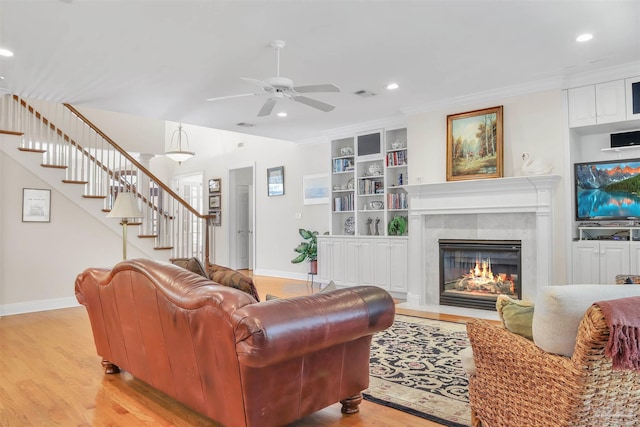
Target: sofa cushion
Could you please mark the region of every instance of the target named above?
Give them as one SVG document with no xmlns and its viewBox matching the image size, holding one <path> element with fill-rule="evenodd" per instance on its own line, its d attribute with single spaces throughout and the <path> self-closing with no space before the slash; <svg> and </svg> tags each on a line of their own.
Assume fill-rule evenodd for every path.
<svg viewBox="0 0 640 427">
<path fill-rule="evenodd" d="M 540 289 L 536 300 L 532 326 L 533 338 L 536 345 L 547 352 L 563 355 L 569 357 L 573 354 L 579 325 L 587 309 L 596 301 L 621 298 L 640 295 L 640 286 L 602 285 L 561 285 L 557 286 L 546 286 Z"/>
<path fill-rule="evenodd" d="M 193 257 L 189 258 L 174 258 L 170 260 L 174 264 L 207 278 L 209 278 L 205 268 L 198 258 Z"/>
<path fill-rule="evenodd" d="M 498 295 L 496 302 L 496 309 L 503 326 L 512 332 L 531 340 L 533 339 L 532 332 L 532 325 L 534 309 L 534 305 L 532 302 L 513 299 L 506 295 Z"/>
<path fill-rule="evenodd" d="M 251 277 L 245 275 L 235 270 L 222 266 L 214 264 L 209 264 L 209 279 L 224 286 L 232 287 L 252 295 L 257 301 L 260 301 L 259 295 Z"/>
</svg>

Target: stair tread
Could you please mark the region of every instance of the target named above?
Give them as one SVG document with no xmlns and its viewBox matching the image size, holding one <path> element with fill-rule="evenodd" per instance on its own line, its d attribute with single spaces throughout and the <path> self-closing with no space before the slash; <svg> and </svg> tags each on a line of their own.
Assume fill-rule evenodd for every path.
<svg viewBox="0 0 640 427">
<path fill-rule="evenodd" d="M 173 249 L 173 246 L 167 246 L 163 247 L 154 247 L 154 250 L 169 250 Z"/>
<path fill-rule="evenodd" d="M 48 168 L 63 169 L 67 169 L 68 167 L 69 166 L 61 165 L 43 164 L 40 165 L 43 167 Z"/>
<path fill-rule="evenodd" d="M 81 197 L 85 198 L 96 199 L 106 199 L 107 196 L 101 195 L 84 195 Z"/>
<path fill-rule="evenodd" d="M 0 130 L 0 134 L 4 134 L 17 136 L 21 136 L 25 133 L 22 132 L 6 130 Z"/>
<path fill-rule="evenodd" d="M 72 184 L 86 184 L 89 182 L 85 181 L 71 180 L 67 180 L 63 179 L 62 181 L 63 183 Z"/>
<path fill-rule="evenodd" d="M 141 238 L 155 238 L 159 236 L 157 235 L 139 235 L 136 237 Z"/>
<path fill-rule="evenodd" d="M 47 150 L 42 149 L 38 149 L 22 147 L 18 147 L 18 150 L 24 152 L 42 153 L 46 153 Z"/>
</svg>

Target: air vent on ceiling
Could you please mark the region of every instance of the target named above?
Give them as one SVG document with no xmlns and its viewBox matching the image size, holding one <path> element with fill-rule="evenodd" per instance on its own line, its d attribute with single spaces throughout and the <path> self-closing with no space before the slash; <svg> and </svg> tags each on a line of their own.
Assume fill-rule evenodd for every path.
<svg viewBox="0 0 640 427">
<path fill-rule="evenodd" d="M 251 123 L 245 122 L 241 122 L 237 123 L 237 126 L 244 127 L 254 127 L 255 125 Z"/>
<path fill-rule="evenodd" d="M 375 96 L 376 94 L 372 92 L 365 90 L 360 90 L 355 92 L 354 93 L 354 94 L 362 97 L 368 97 Z"/>
</svg>

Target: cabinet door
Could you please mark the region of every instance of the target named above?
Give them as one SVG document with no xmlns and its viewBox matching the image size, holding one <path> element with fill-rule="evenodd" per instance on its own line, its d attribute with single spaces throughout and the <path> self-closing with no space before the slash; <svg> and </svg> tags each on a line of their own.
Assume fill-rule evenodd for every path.
<svg viewBox="0 0 640 427">
<path fill-rule="evenodd" d="M 374 242 L 370 239 L 359 239 L 358 250 L 358 273 L 359 284 L 366 285 L 372 285 L 376 284 L 374 273 L 374 268 L 371 266 L 374 262 Z"/>
<path fill-rule="evenodd" d="M 582 87 L 568 89 L 569 127 L 576 127 L 596 124 L 596 102 L 595 87 L 592 85 Z"/>
<path fill-rule="evenodd" d="M 375 274 L 375 284 L 380 287 L 386 290 L 390 290 L 391 275 L 390 270 L 390 245 L 388 239 L 375 239 L 375 255 L 373 261 L 372 269 Z"/>
<path fill-rule="evenodd" d="M 625 84 L 623 80 L 608 82 L 595 85 L 596 103 L 596 114 L 597 112 L 596 123 L 599 124 L 622 121 L 626 120 L 625 89 Z"/>
<path fill-rule="evenodd" d="M 358 246 L 358 239 L 350 239 L 345 239 L 344 248 L 344 269 L 345 273 L 344 278 L 344 285 L 349 286 L 355 286 L 359 284 L 358 269 L 359 271 L 358 259 L 359 255 Z"/>
<path fill-rule="evenodd" d="M 630 265 L 629 274 L 640 275 L 640 243 L 634 242 L 630 242 Z M 625 273 L 619 273 L 622 274 L 627 274 Z"/>
<path fill-rule="evenodd" d="M 408 292 L 408 240 L 391 240 L 390 245 L 390 290 L 398 292 Z"/>
<path fill-rule="evenodd" d="M 599 264 L 599 243 L 591 241 L 579 241 L 573 243 L 573 265 L 572 272 L 574 284 L 596 284 L 600 282 L 600 277 L 599 273 L 600 269 Z"/>
<path fill-rule="evenodd" d="M 340 284 L 344 281 L 344 239 L 324 238 L 318 238 L 318 279 L 322 282 L 327 282 L 332 280 Z"/>
<path fill-rule="evenodd" d="M 604 284 L 615 284 L 615 276 L 619 274 L 628 274 L 630 270 L 630 246 L 628 242 L 600 242 L 600 279 L 599 283 Z"/>
<path fill-rule="evenodd" d="M 627 120 L 633 120 L 640 119 L 640 76 L 639 76 L 625 80 L 626 116 Z"/>
</svg>

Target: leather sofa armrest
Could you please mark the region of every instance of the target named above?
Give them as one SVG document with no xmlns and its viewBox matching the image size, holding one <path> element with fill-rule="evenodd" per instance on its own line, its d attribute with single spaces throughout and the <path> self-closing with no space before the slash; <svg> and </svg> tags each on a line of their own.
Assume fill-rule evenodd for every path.
<svg viewBox="0 0 640 427">
<path fill-rule="evenodd" d="M 388 328 L 393 323 L 395 307 L 392 297 L 383 289 L 372 286 L 359 286 L 330 292 L 292 298 L 272 300 L 243 307 L 233 314 L 237 353 L 243 364 L 254 367 L 261 367 L 360 338 Z"/>
</svg>

